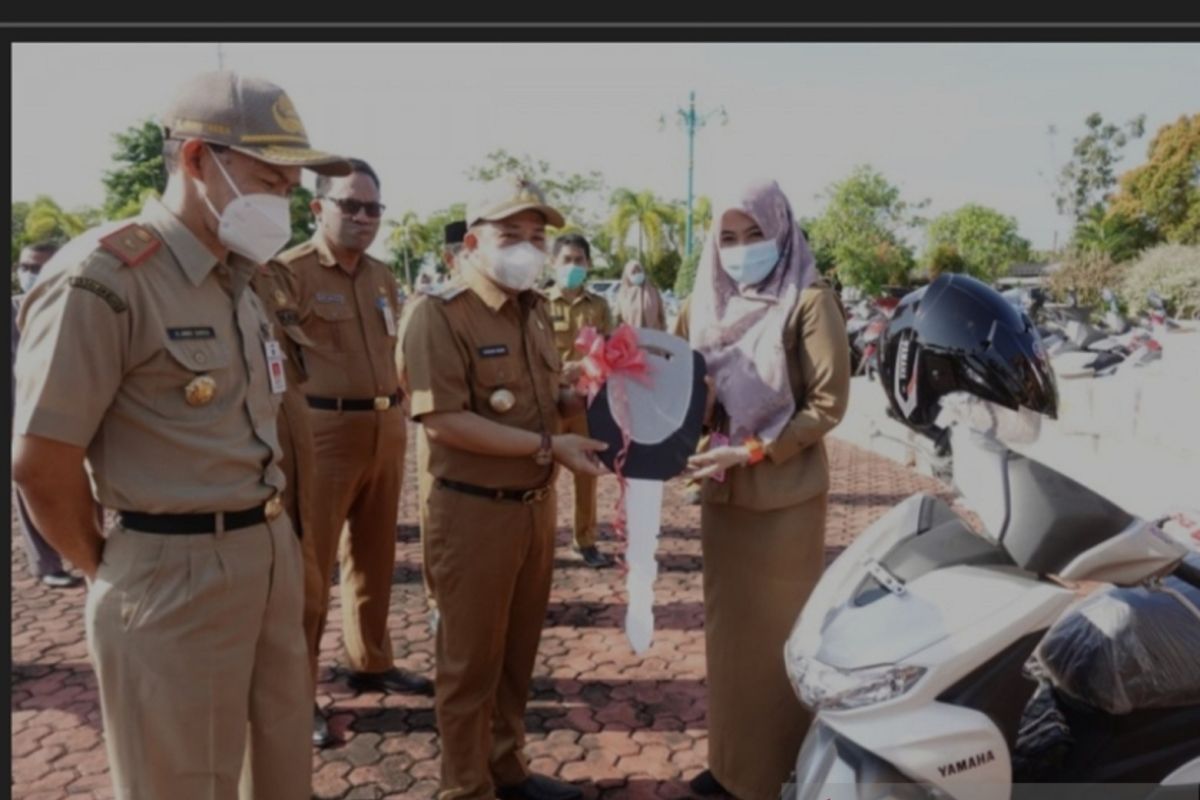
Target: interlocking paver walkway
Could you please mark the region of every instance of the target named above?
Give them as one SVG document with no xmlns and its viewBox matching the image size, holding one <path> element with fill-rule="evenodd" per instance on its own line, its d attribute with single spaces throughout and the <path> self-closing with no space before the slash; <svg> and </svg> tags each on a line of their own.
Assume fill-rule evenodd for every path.
<svg viewBox="0 0 1200 800">
<path fill-rule="evenodd" d="M 634 656 L 623 636 L 623 578 L 615 569 L 596 571 L 584 567 L 570 552 L 571 488 L 568 474 L 559 479 L 558 551 L 554 583 L 528 711 L 528 753 L 534 770 L 582 784 L 589 798 L 687 798 L 686 781 L 705 766 L 707 743 L 702 597 L 698 507 L 685 503 L 680 482 L 669 483 L 665 494 L 656 599 L 657 629 L 653 645 L 642 657 Z M 96 685 L 87 658 L 82 618 L 84 589 L 49 590 L 29 577 L 15 531 L 12 550 L 12 796 L 29 800 L 112 796 L 108 781 Z M 437 788 L 439 743 L 431 698 L 356 693 L 328 669 L 317 694 L 343 744 L 313 755 L 314 795 L 320 798 L 431 798 Z M 827 560 L 835 556 L 857 533 L 898 501 L 918 490 L 947 494 L 946 487 L 851 445 L 830 440 L 833 483 L 827 533 Z M 433 639 L 427 623 L 420 575 L 414 480 L 409 479 L 403 491 L 390 624 L 398 665 L 433 675 Z M 323 644 L 323 663 L 335 664 L 341 648 L 340 615 L 334 608 Z M 608 519 L 617 492 L 614 478 L 600 482 L 601 520 Z M 601 548 L 612 552 L 615 542 L 602 540 Z"/>
</svg>

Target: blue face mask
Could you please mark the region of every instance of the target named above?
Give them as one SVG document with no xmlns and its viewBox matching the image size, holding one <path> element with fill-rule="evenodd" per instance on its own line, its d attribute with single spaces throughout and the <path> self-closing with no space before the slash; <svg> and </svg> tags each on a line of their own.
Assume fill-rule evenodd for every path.
<svg viewBox="0 0 1200 800">
<path fill-rule="evenodd" d="M 560 287 L 566 289 L 571 290 L 576 289 L 582 286 L 586 278 L 587 270 L 585 266 L 570 264 L 564 264 L 557 267 L 556 272 L 556 280 Z"/>
<path fill-rule="evenodd" d="M 759 284 L 768 276 L 779 261 L 778 244 L 773 240 L 767 240 L 748 245 L 720 248 L 721 265 L 729 276 L 738 284 L 744 286 L 753 286 Z"/>
</svg>

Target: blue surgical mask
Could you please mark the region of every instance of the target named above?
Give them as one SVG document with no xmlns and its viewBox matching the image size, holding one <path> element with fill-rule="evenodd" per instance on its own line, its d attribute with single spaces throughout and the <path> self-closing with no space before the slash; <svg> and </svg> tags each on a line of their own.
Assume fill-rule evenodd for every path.
<svg viewBox="0 0 1200 800">
<path fill-rule="evenodd" d="M 645 274 L 640 272 L 636 272 L 638 273 L 633 273 L 630 277 L 631 282 L 636 286 L 640 286 L 644 284 L 645 278 Z"/>
<path fill-rule="evenodd" d="M 753 286 L 762 282 L 771 272 L 779 260 L 778 244 L 772 239 L 743 246 L 725 247 L 720 248 L 721 266 L 734 281 L 743 286 Z"/>
<path fill-rule="evenodd" d="M 573 264 L 563 264 L 556 267 L 556 278 L 558 285 L 562 288 L 570 290 L 576 289 L 582 286 L 586 278 L 587 270 L 584 266 Z"/>
</svg>

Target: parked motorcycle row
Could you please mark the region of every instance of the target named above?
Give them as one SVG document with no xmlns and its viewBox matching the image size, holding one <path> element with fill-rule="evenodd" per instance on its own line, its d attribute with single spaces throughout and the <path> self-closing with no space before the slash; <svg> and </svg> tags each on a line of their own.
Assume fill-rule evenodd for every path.
<svg viewBox="0 0 1200 800">
<path fill-rule="evenodd" d="M 1079 304 L 1072 293 L 1065 303 L 1051 304 L 1044 289 L 1019 287 L 1002 293 L 1006 300 L 1033 320 L 1057 377 L 1063 379 L 1110 376 L 1162 359 L 1164 334 L 1189 328 L 1168 315 L 1164 300 L 1153 290 L 1147 297 L 1149 311 L 1134 320 L 1121 315 L 1115 295 L 1107 288 L 1103 293 L 1104 307 L 1102 316 L 1090 307 Z M 859 300 L 848 307 L 846 324 L 850 347 L 852 375 L 874 379 L 878 371 L 876 363 L 880 337 L 899 301 L 892 296 L 873 300 Z"/>
<path fill-rule="evenodd" d="M 895 304 L 862 302 L 851 308 L 860 374 L 876 372 L 893 417 L 919 433 L 952 441 L 954 484 L 978 526 L 933 495 L 919 494 L 902 501 L 860 534 L 827 569 L 797 621 L 783 654 L 795 692 L 816 717 L 797 758 L 794 782 L 784 790 L 786 800 L 909 798 L 991 800 L 1050 797 L 1196 798 L 1200 781 L 1200 519 L 1141 519 L 1081 484 L 1004 444 L 1036 439 L 1042 419 L 1058 417 L 1057 374 L 1066 354 L 1096 377 L 1135 368 L 1161 355 L 1160 336 L 1175 324 L 1153 296 L 1146 319 L 1124 320 L 1109 293 L 1102 323 L 1072 302 L 1052 307 L 1036 289 L 1002 293 L 966 275 L 943 275 Z"/>
</svg>

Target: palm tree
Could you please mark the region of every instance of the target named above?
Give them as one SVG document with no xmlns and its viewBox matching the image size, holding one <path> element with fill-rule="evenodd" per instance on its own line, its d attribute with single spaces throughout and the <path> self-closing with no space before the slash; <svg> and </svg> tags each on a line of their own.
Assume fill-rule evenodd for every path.
<svg viewBox="0 0 1200 800">
<path fill-rule="evenodd" d="M 425 232 L 425 227 L 421 222 L 417 214 L 413 211 L 406 211 L 399 222 L 393 221 L 388 221 L 387 225 L 393 229 L 388 238 L 389 248 L 402 259 L 404 277 L 410 289 L 415 281 L 415 277 L 410 270 L 410 259 L 421 254 Z"/>
<path fill-rule="evenodd" d="M 56 240 L 63 242 L 81 234 L 99 221 L 97 212 L 89 209 L 76 212 L 66 212 L 50 197 L 41 194 L 31 203 L 25 221 L 25 237 L 28 242 L 35 242 L 47 240 Z"/>
<path fill-rule="evenodd" d="M 636 224 L 638 231 L 638 257 L 644 262 L 649 251 L 650 260 L 657 260 L 661 254 L 663 241 L 667 237 L 669 227 L 676 222 L 674 210 L 667 204 L 662 202 L 650 191 L 635 192 L 627 189 L 618 189 L 613 194 L 609 204 L 613 210 L 609 222 L 614 240 L 623 255 L 625 242 L 631 226 Z"/>
</svg>

